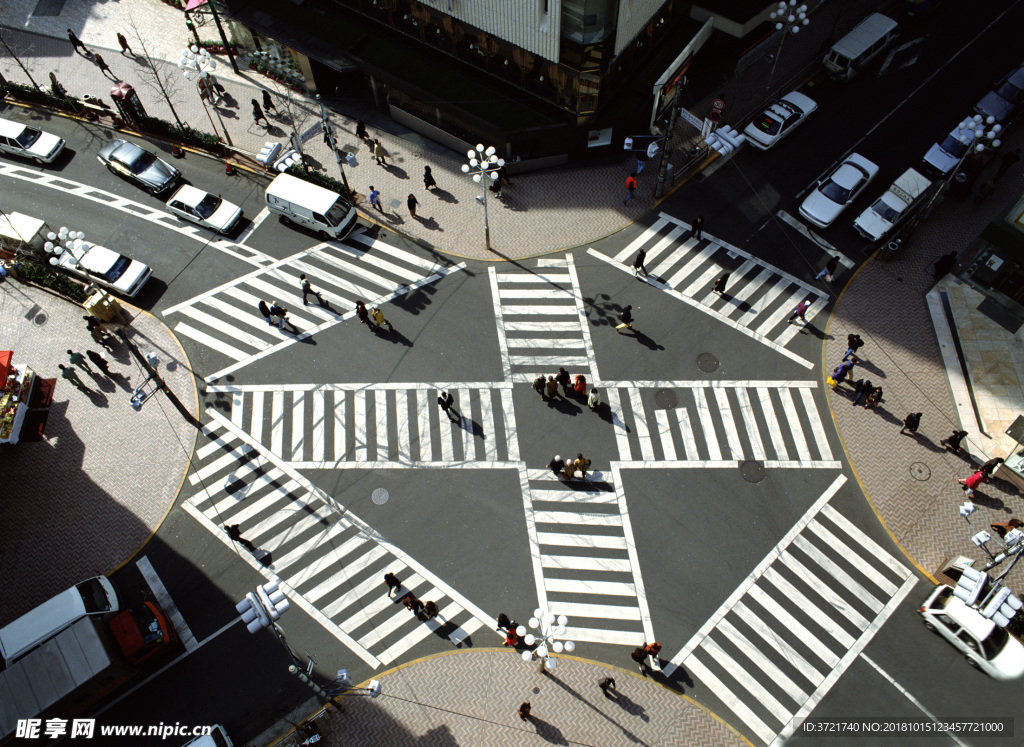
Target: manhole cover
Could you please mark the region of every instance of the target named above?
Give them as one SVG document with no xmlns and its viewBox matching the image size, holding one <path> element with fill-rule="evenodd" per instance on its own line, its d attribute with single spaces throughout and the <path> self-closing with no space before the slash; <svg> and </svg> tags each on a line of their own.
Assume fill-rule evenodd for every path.
<svg viewBox="0 0 1024 747">
<path fill-rule="evenodd" d="M 702 353 L 697 356 L 697 366 L 702 372 L 709 373 L 716 371 L 719 366 L 719 361 L 716 356 L 710 353 Z"/>
<path fill-rule="evenodd" d="M 674 390 L 665 388 L 656 391 L 654 397 L 657 407 L 661 409 L 671 409 L 678 406 L 678 398 Z"/>
<path fill-rule="evenodd" d="M 33 323 L 37 326 L 44 326 L 48 321 L 48 316 L 44 313 L 37 313 L 33 318 Z"/>
<path fill-rule="evenodd" d="M 924 481 L 930 479 L 931 474 L 931 470 L 926 464 L 919 462 L 915 462 L 910 467 L 910 474 L 915 480 Z"/>
<path fill-rule="evenodd" d="M 378 488 L 373 491 L 372 496 L 372 502 L 378 505 L 383 505 L 389 500 L 389 491 L 383 488 Z"/>
<path fill-rule="evenodd" d="M 765 472 L 763 463 L 756 461 L 745 461 L 740 466 L 740 470 L 742 478 L 749 483 L 756 483 L 762 481 L 765 476 Z"/>
</svg>

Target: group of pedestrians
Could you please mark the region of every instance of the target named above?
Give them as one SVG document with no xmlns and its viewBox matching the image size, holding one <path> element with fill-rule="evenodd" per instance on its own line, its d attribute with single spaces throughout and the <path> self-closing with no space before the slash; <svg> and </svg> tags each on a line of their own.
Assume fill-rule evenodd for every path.
<svg viewBox="0 0 1024 747">
<path fill-rule="evenodd" d="M 548 401 L 560 396 L 567 398 L 571 391 L 576 400 L 586 398 L 590 409 L 594 410 L 602 401 L 597 389 L 592 389 L 588 397 L 587 392 L 587 381 L 585 375 L 579 374 L 573 379 L 564 367 L 559 367 L 558 372 L 545 378 L 544 374 L 539 374 L 532 384 L 532 389 L 540 394 L 541 400 Z M 564 394 L 559 396 L 558 386 L 561 386 Z"/>
<path fill-rule="evenodd" d="M 851 406 L 860 404 L 866 408 L 874 408 L 881 400 L 883 391 L 881 386 L 876 387 L 870 379 L 862 378 L 853 381 L 852 373 L 856 364 L 861 362 L 857 355 L 864 343 L 859 334 L 852 333 L 847 336 L 848 347 L 839 365 L 835 368 L 827 379 L 827 383 L 832 387 L 833 391 L 838 391 L 839 385 L 845 382 L 851 384 L 853 396 Z"/>
<path fill-rule="evenodd" d="M 260 313 L 269 325 L 277 325 L 279 329 L 283 329 L 286 322 L 297 331 L 297 327 L 287 317 L 289 311 L 275 300 L 268 305 L 265 300 L 260 300 L 258 304 L 258 309 Z"/>
<path fill-rule="evenodd" d="M 567 480 L 571 480 L 575 478 L 578 471 L 581 479 L 586 480 L 586 475 L 590 468 L 592 462 L 581 454 L 583 453 L 578 453 L 575 459 L 570 458 L 564 461 L 560 455 L 555 455 L 553 459 L 547 464 L 547 469 L 550 469 L 556 477 L 562 477 Z"/>
<path fill-rule="evenodd" d="M 84 354 L 68 348 L 67 352 L 70 365 L 58 364 L 58 368 L 61 372 L 61 377 L 69 382 L 81 391 L 91 394 L 93 390 L 84 383 L 76 371 L 76 366 L 95 378 L 96 374 L 86 360 L 86 358 L 110 380 L 115 375 L 110 371 L 108 362 L 101 354 L 90 349 Z"/>
<path fill-rule="evenodd" d="M 360 300 L 355 302 L 355 309 L 357 317 L 361 323 L 367 326 L 370 331 L 374 331 L 386 325 L 389 331 L 393 331 L 393 325 L 384 317 L 383 313 L 379 307 L 375 307 L 368 309 L 363 301 Z"/>
<path fill-rule="evenodd" d="M 976 471 L 968 477 L 963 479 L 957 479 L 958 483 L 963 486 L 963 489 L 968 498 L 973 498 L 975 489 L 981 484 L 990 482 L 992 475 L 999 465 L 1003 463 L 1004 459 L 1000 457 L 996 457 L 988 460 Z"/>
<path fill-rule="evenodd" d="M 410 591 L 405 596 L 401 598 L 404 606 L 414 614 L 422 621 L 428 621 L 438 616 L 440 612 L 438 605 L 433 601 L 423 602 Z M 384 575 L 384 581 L 388 589 L 388 597 L 391 597 L 393 592 L 397 595 L 398 591 L 402 589 L 402 584 L 394 572 L 389 572 Z"/>
</svg>

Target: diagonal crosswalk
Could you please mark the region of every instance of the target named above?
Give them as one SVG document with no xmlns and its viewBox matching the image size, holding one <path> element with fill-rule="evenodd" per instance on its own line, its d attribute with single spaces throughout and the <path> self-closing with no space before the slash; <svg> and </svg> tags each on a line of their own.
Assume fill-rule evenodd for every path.
<svg viewBox="0 0 1024 747">
<path fill-rule="evenodd" d="M 826 432 L 813 397 L 816 382 L 766 381 L 749 381 L 679 382 L 615 382 L 602 382 L 611 411 L 620 460 L 624 462 L 658 463 L 663 467 L 732 467 L 738 461 L 757 460 L 769 468 L 841 468 L 841 462 L 833 458 Z M 655 399 L 671 394 L 671 402 L 659 404 Z"/>
<path fill-rule="evenodd" d="M 846 479 L 841 474 L 779 543 L 664 669 L 667 676 L 680 666 L 723 703 L 761 744 L 781 744 L 791 735 L 916 584 L 913 573 L 829 503 Z"/>
<path fill-rule="evenodd" d="M 566 637 L 572 640 L 635 646 L 652 639 L 650 615 L 638 563 L 633 533 L 617 473 L 613 471 L 588 473 L 587 478 L 568 481 L 555 476 L 550 470 L 523 470 L 521 476 L 537 584 L 542 606 L 557 615 L 564 614 L 571 619 Z"/>
<path fill-rule="evenodd" d="M 302 477 L 298 472 L 214 412 L 212 421 L 201 428 L 206 440 L 196 451 L 189 481 L 194 491 L 184 507 L 201 525 L 226 544 L 231 545 L 223 526 L 238 524 L 244 537 L 273 557 L 269 569 L 252 560 L 251 564 L 268 578 L 277 579 L 292 603 L 298 605 L 373 668 L 389 664 L 431 636 L 440 636 L 458 645 L 482 628 L 489 627 L 491 617 L 345 509 L 332 505 L 333 500 Z M 437 604 L 441 614 L 433 620 L 420 620 L 399 602 L 408 593 Z M 388 572 L 396 574 L 404 586 L 398 593 L 389 597 L 382 577 Z"/>
<path fill-rule="evenodd" d="M 363 233 L 353 233 L 345 241 L 322 244 L 282 260 L 276 261 L 164 311 L 164 315 L 178 320 L 173 328 L 175 333 L 222 356 L 226 365 L 205 379 L 213 381 L 249 363 L 353 316 L 355 301 L 362 300 L 369 306 L 381 304 L 462 268 L 465 264 L 449 265 L 425 258 Z M 268 322 L 257 309 L 261 299 L 269 305 L 274 301 L 288 310 L 289 323 L 282 330 Z M 304 306 L 299 281 L 302 273 L 307 276 L 324 301 L 310 296 Z"/>
<path fill-rule="evenodd" d="M 395 384 L 397 383 L 269 386 L 209 386 L 207 391 L 231 396 L 231 422 L 276 456 L 297 468 L 352 467 L 445 467 L 465 465 L 501 467 L 520 460 L 510 385 L 503 384 L 472 386 L 442 383 Z M 436 400 L 441 391 L 447 391 L 454 397 L 453 418 L 442 413 Z"/>
</svg>

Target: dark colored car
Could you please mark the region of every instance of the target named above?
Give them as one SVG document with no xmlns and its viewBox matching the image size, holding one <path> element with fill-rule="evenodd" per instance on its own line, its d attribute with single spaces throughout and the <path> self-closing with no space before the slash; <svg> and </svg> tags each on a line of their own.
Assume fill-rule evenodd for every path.
<svg viewBox="0 0 1024 747">
<path fill-rule="evenodd" d="M 96 158 L 113 173 L 132 182 L 155 195 L 171 189 L 181 176 L 180 171 L 158 158 L 153 154 L 134 144 L 120 139 L 115 139 L 101 149 Z"/>
<path fill-rule="evenodd" d="M 996 122 L 1005 124 L 1015 113 L 1018 107 L 1024 100 L 1024 66 L 1021 66 L 1005 77 L 975 105 L 974 111 L 986 118 L 992 116 Z"/>
</svg>

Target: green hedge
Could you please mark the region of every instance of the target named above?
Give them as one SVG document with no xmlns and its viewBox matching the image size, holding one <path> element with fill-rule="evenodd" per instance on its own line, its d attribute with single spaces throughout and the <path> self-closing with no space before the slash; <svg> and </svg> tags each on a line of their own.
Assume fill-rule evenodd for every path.
<svg viewBox="0 0 1024 747">
<path fill-rule="evenodd" d="M 340 181 L 320 172 L 308 171 L 299 163 L 288 168 L 286 173 L 296 177 L 310 182 L 343 195 L 347 194 L 344 184 Z"/>
<path fill-rule="evenodd" d="M 84 285 L 72 279 L 63 273 L 51 271 L 47 266 L 37 262 L 25 261 L 20 264 L 19 272 L 25 279 L 42 286 L 49 288 L 66 297 L 78 303 L 83 303 L 88 296 L 84 289 Z"/>
<path fill-rule="evenodd" d="M 219 153 L 223 153 L 223 147 L 216 135 L 185 127 L 180 127 L 174 123 L 154 117 L 148 117 L 142 121 L 143 128 L 149 133 L 180 143 Z"/>
<path fill-rule="evenodd" d="M 83 108 L 78 100 L 69 96 L 57 96 L 45 91 L 38 90 L 34 86 L 8 82 L 3 89 L 6 94 L 21 102 L 48 106 L 59 110 L 77 114 L 81 114 Z"/>
</svg>

